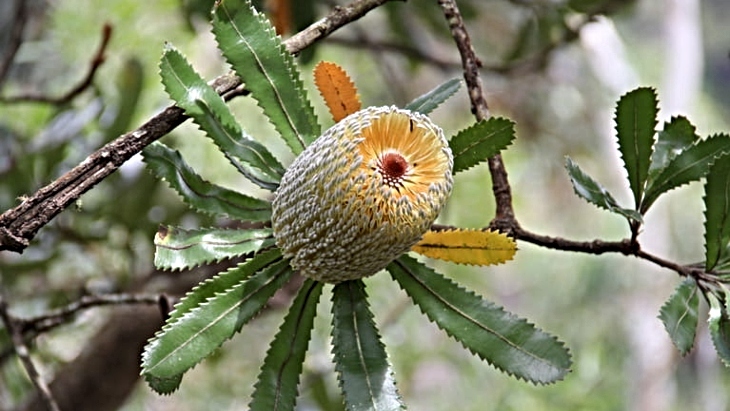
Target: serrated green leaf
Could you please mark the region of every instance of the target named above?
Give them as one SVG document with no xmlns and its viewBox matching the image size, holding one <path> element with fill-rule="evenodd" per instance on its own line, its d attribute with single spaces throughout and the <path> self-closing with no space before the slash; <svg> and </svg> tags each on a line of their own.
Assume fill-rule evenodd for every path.
<svg viewBox="0 0 730 411">
<path fill-rule="evenodd" d="M 617 103 L 615 118 L 619 148 L 628 176 L 629 184 L 635 200 L 637 210 L 641 201 L 648 174 L 657 121 L 658 104 L 655 90 L 643 87 L 634 90 L 622 96 Z"/>
<path fill-rule="evenodd" d="M 165 270 L 186 269 L 208 263 L 215 262 L 256 252 L 264 248 L 274 245 L 275 240 L 271 229 L 249 229 L 245 230 L 215 229 L 208 228 L 188 230 L 175 227 L 161 226 L 156 234 L 154 243 L 156 247 L 154 263 L 156 268 Z"/>
<path fill-rule="evenodd" d="M 427 317 L 452 337 L 463 344 L 468 350 L 498 369 L 516 377 L 540 384 L 552 383 L 563 378 L 569 371 L 571 363 L 570 355 L 563 343 L 524 320 L 466 290 L 405 254 L 386 267 L 393 277 Z"/>
<path fill-rule="evenodd" d="M 672 341 L 683 356 L 689 352 L 694 344 L 698 322 L 699 296 L 697 284 L 692 278 L 688 278 L 678 286 L 674 292 L 661 308 L 659 317 L 662 321 Z"/>
<path fill-rule="evenodd" d="M 706 296 L 710 306 L 708 318 L 710 335 L 718 355 L 721 360 L 726 366 L 730 366 L 730 318 L 723 305 L 713 294 L 707 292 Z"/>
<path fill-rule="evenodd" d="M 333 322 L 332 343 L 335 364 L 347 411 L 361 411 L 370 410 L 375 411 L 400 410 L 405 408 L 397 391 L 392 369 L 388 361 L 386 352 L 377 329 L 373 321 L 373 316 L 368 305 L 364 284 L 361 280 L 343 282 L 336 285 L 333 292 Z"/>
<path fill-rule="evenodd" d="M 265 146 L 255 141 L 244 133 L 224 101 L 194 70 L 177 50 L 168 45 L 160 64 L 160 74 L 167 93 L 207 134 L 236 168 L 251 181 L 261 187 L 273 191 L 277 188 L 285 169 Z"/>
<path fill-rule="evenodd" d="M 159 377 L 152 375 L 143 375 L 149 387 L 159 394 L 166 395 L 171 394 L 177 390 L 182 382 L 183 374 L 176 375 L 167 377 Z"/>
<path fill-rule="evenodd" d="M 152 389 L 163 393 L 170 392 L 170 381 L 179 377 L 219 347 L 241 329 L 241 327 L 257 314 L 270 298 L 291 276 L 292 271 L 288 261 L 280 261 L 269 266 L 243 281 L 222 292 L 217 293 L 165 326 L 146 346 L 143 355 L 142 372 Z M 162 385 L 154 385 L 160 381 L 164 381 Z"/>
<path fill-rule="evenodd" d="M 730 218 L 730 162 L 726 156 L 711 166 L 706 178 L 704 201 L 705 205 L 705 268 L 708 272 L 713 269 L 720 263 L 730 260 Z"/>
<path fill-rule="evenodd" d="M 170 313 L 166 324 L 171 324 L 184 315 L 209 299 L 241 283 L 257 272 L 280 260 L 282 256 L 281 249 L 275 248 L 256 255 L 247 261 L 202 282 L 197 285 L 178 302 Z"/>
<path fill-rule="evenodd" d="M 665 122 L 663 130 L 659 132 L 651 158 L 651 162 L 649 170 L 649 181 L 660 171 L 667 166 L 670 161 L 680 153 L 691 146 L 699 140 L 695 127 L 683 116 L 672 117 L 669 122 Z"/>
<path fill-rule="evenodd" d="M 453 95 L 461 87 L 461 80 L 458 78 L 453 78 L 443 83 L 432 90 L 418 97 L 408 104 L 405 109 L 427 115 Z"/>
<path fill-rule="evenodd" d="M 621 215 L 630 220 L 634 220 L 638 222 L 643 222 L 642 216 L 637 211 L 620 207 L 610 192 L 588 175 L 570 158 L 566 156 L 566 166 L 575 194 L 592 204 L 617 214 Z"/>
<path fill-rule="evenodd" d="M 656 176 L 649 181 L 639 210 L 643 215 L 660 195 L 680 186 L 698 180 L 706 175 L 714 162 L 720 157 L 730 153 L 730 136 L 723 134 L 719 134 L 700 141 L 683 151 L 671 160 Z"/>
<path fill-rule="evenodd" d="M 482 120 L 459 132 L 450 140 L 449 144 L 454 157 L 454 165 L 453 174 L 467 169 L 497 154 L 502 150 L 511 144 L 515 137 L 514 122 L 505 118 L 492 117 L 487 120 Z"/>
<path fill-rule="evenodd" d="M 300 78 L 294 59 L 287 51 L 266 17 L 255 10 L 248 1 L 238 0 L 225 0 L 218 3 L 214 10 L 213 32 L 225 58 L 241 78 L 268 118 L 295 154 L 298 154 L 321 134 L 321 130 Z"/>
<path fill-rule="evenodd" d="M 197 210 L 208 214 L 228 216 L 243 221 L 268 221 L 271 217 L 271 203 L 258 199 L 218 186 L 203 179 L 185 162 L 179 152 L 170 148 L 159 142 L 153 142 L 142 151 L 144 161 L 157 177 L 166 180 L 171 187 L 182 197 L 183 201 Z"/>
<path fill-rule="evenodd" d="M 323 287 L 323 283 L 307 279 L 302 286 L 282 324 L 270 346 L 255 385 L 251 403 L 249 407 L 250 411 L 293 411 L 296 402 L 297 388 L 305 355 L 313 326 L 317 303 Z"/>
</svg>

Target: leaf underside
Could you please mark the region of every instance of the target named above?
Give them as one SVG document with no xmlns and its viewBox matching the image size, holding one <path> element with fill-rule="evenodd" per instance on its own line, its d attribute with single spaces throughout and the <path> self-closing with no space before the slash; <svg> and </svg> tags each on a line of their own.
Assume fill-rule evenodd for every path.
<svg viewBox="0 0 730 411">
<path fill-rule="evenodd" d="M 159 178 L 166 180 L 171 187 L 181 196 L 184 202 L 199 211 L 208 214 L 224 216 L 243 221 L 269 221 L 271 216 L 271 206 L 269 202 L 244 195 L 209 182 L 200 177 L 183 159 L 179 152 L 170 148 L 159 142 L 154 142 L 143 150 L 143 158 L 149 169 Z"/>
<path fill-rule="evenodd" d="M 705 268 L 709 271 L 717 266 L 730 260 L 730 251 L 728 247 L 730 243 L 730 163 L 730 159 L 726 156 L 713 164 L 706 178 L 704 202 L 705 206 L 705 249 L 706 259 Z"/>
<path fill-rule="evenodd" d="M 363 411 L 368 410 L 377 411 L 400 410 L 405 408 L 397 391 L 392 369 L 387 359 L 387 355 L 369 308 L 364 283 L 360 280 L 343 282 L 336 285 L 333 291 L 333 321 L 332 344 L 335 364 L 347 411 Z"/>
<path fill-rule="evenodd" d="M 420 113 L 427 115 L 458 91 L 461 85 L 461 80 L 458 78 L 453 78 L 443 83 L 432 90 L 418 97 L 404 107 L 407 110 Z"/>
<path fill-rule="evenodd" d="M 236 168 L 253 183 L 268 190 L 275 190 L 285 171 L 283 167 L 267 148 L 244 133 L 225 102 L 194 70 L 182 55 L 174 48 L 168 45 L 160 64 L 160 74 L 167 93 L 206 133 Z"/>
<path fill-rule="evenodd" d="M 462 229 L 435 231 L 427 231 L 419 242 L 410 250 L 428 257 L 461 264 L 477 265 L 484 266 L 505 263 L 513 258 L 517 248 L 515 243 L 512 239 L 501 233 L 492 231 Z"/>
<path fill-rule="evenodd" d="M 616 129 L 619 148 L 628 176 L 629 184 L 635 200 L 636 209 L 639 207 L 644 191 L 644 186 L 647 179 L 657 123 L 658 102 L 655 90 L 645 87 L 636 89 L 622 96 L 618 101 L 615 116 Z"/>
<path fill-rule="evenodd" d="M 516 377 L 535 383 L 546 384 L 560 380 L 568 373 L 571 363 L 570 355 L 563 343 L 524 320 L 466 290 L 412 258 L 404 255 L 390 264 L 387 269 L 403 289 L 427 317 L 474 354 L 500 370 Z"/>
<path fill-rule="evenodd" d="M 154 264 L 156 268 L 165 270 L 188 269 L 200 265 L 257 252 L 262 249 L 274 245 L 272 229 L 255 229 L 239 230 L 206 228 L 189 230 L 175 227 L 161 226 L 155 236 L 154 242 L 156 247 Z"/>
<path fill-rule="evenodd" d="M 672 341 L 682 355 L 686 355 L 691 349 L 694 343 L 698 324 L 699 295 L 697 284 L 692 278 L 688 278 L 679 285 L 675 291 L 661 308 L 659 317 L 662 321 Z"/>
<path fill-rule="evenodd" d="M 665 168 L 676 155 L 685 150 L 697 142 L 700 138 L 696 133 L 696 129 L 684 116 L 678 116 L 670 119 L 670 121 L 665 123 L 663 129 L 657 134 L 657 138 L 651 158 L 651 162 L 649 170 L 649 180 L 656 176 L 657 172 Z"/>
<path fill-rule="evenodd" d="M 505 118 L 492 117 L 487 120 L 482 120 L 459 132 L 450 140 L 449 145 L 452 151 L 454 159 L 454 165 L 453 172 L 454 174 L 472 167 L 480 163 L 497 154 L 502 150 L 511 144 L 515 137 L 514 122 Z"/>
<path fill-rule="evenodd" d="M 248 1 L 238 0 L 226 0 L 216 3 L 213 19 L 213 32 L 220 48 L 226 59 L 240 77 L 265 114 L 293 152 L 297 155 L 320 135 L 321 131 L 312 107 L 299 77 L 298 69 L 292 56 L 287 50 L 266 17 L 255 10 Z"/>
<path fill-rule="evenodd" d="M 598 207 L 622 216 L 630 220 L 641 222 L 643 221 L 641 214 L 634 210 L 620 207 L 618 203 L 614 198 L 611 193 L 587 174 L 570 158 L 566 156 L 566 167 L 575 193 L 584 200 Z"/>
<path fill-rule="evenodd" d="M 250 411 L 293 411 L 296 402 L 297 388 L 316 313 L 316 307 L 324 284 L 307 279 L 302 286 L 297 295 L 279 330 L 270 346 L 255 385 L 251 403 L 249 407 Z"/>
<path fill-rule="evenodd" d="M 242 326 L 257 314 L 275 292 L 288 280 L 292 273 L 288 261 L 280 261 L 269 266 L 239 283 L 210 297 L 185 313 L 176 315 L 150 342 L 146 347 L 143 355 L 142 372 L 151 387 L 161 393 L 168 393 L 176 389 L 182 375 L 218 348 L 240 330 Z M 239 267 L 245 272 L 245 265 Z M 209 286 L 203 291 L 209 291 Z"/>
</svg>

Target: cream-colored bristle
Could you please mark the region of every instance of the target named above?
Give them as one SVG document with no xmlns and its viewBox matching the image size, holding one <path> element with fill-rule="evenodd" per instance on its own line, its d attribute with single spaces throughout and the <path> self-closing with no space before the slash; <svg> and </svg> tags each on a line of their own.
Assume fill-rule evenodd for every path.
<svg viewBox="0 0 730 411">
<path fill-rule="evenodd" d="M 333 283 L 365 277 L 376 273 L 397 257 L 411 248 L 429 228 L 441 210 L 451 192 L 453 159 L 442 130 L 423 115 L 394 107 L 369 107 L 348 116 L 328 130 L 296 158 L 283 177 L 273 202 L 272 224 L 277 243 L 294 268 L 303 275 L 319 281 Z M 397 166 L 382 165 L 387 154 L 398 160 Z"/>
</svg>

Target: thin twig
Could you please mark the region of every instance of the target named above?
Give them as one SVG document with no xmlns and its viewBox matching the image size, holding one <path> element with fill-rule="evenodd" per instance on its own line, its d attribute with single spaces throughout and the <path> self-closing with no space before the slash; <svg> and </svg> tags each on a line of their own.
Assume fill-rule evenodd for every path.
<svg viewBox="0 0 730 411">
<path fill-rule="evenodd" d="M 14 350 L 16 354 L 21 361 L 30 379 L 36 388 L 39 394 L 50 411 L 60 411 L 59 407 L 52 395 L 48 386 L 42 378 L 30 357 L 29 350 L 19 326 L 15 318 L 10 315 L 4 296 L 0 292 L 0 317 L 11 338 Z"/>
<path fill-rule="evenodd" d="M 85 295 L 78 300 L 58 309 L 50 311 L 44 314 L 34 317 L 17 320 L 23 334 L 32 333 L 36 335 L 67 323 L 77 314 L 81 311 L 89 308 L 110 305 L 127 305 L 131 304 L 154 305 L 159 305 L 162 296 L 155 294 L 105 294 L 101 295 Z"/>
<path fill-rule="evenodd" d="M 461 56 L 465 79 L 473 113 L 478 121 L 485 120 L 490 117 L 490 112 L 484 93 L 480 73 L 481 62 L 477 57 L 472 46 L 471 40 L 455 0 L 438 0 L 448 24 L 453 38 Z M 518 227 L 513 208 L 511 190 L 506 170 L 500 154 L 488 158 L 488 164 L 492 180 L 492 191 L 495 197 L 496 207 L 496 215 L 490 226 L 494 228 L 508 233 Z"/>
<path fill-rule="evenodd" d="M 168 315 L 170 307 L 175 304 L 176 299 L 164 294 L 133 294 L 124 293 L 120 294 L 87 295 L 65 306 L 34 317 L 26 318 L 14 318 L 16 327 L 22 335 L 24 342 L 28 344 L 39 335 L 60 326 L 71 322 L 78 313 L 89 308 L 111 305 L 158 305 L 164 318 Z M 0 351 L 0 365 L 6 360 L 13 351 Z"/>
<path fill-rule="evenodd" d="M 27 4 L 28 0 L 17 0 L 15 3 L 17 7 L 12 27 L 9 34 L 9 41 L 7 44 L 7 51 L 0 61 L 0 89 L 5 81 L 9 72 L 18 50 L 23 41 L 23 36 L 24 28 L 28 18 Z"/>
<path fill-rule="evenodd" d="M 39 230 L 82 195 L 120 167 L 125 162 L 148 145 L 173 130 L 187 119 L 182 109 L 175 106 L 170 106 L 134 131 L 125 134 L 105 145 L 58 179 L 25 198 L 21 204 L 0 215 L 0 251 L 7 250 L 22 253 L 28 246 Z M 343 26 L 362 17 L 375 8 L 391 0 L 357 0 L 345 6 L 337 7 L 328 15 L 285 41 L 285 45 L 288 51 L 295 54 Z M 231 72 L 220 76 L 211 82 L 211 86 L 220 94 L 225 95 L 240 86 L 242 82 Z"/>
<path fill-rule="evenodd" d="M 9 103 L 22 103 L 26 102 L 33 103 L 43 103 L 57 105 L 63 105 L 69 103 L 77 96 L 90 87 L 99 68 L 105 60 L 105 53 L 111 37 L 112 31 L 112 25 L 105 23 L 102 30 L 100 45 L 90 61 L 88 70 L 83 79 L 75 86 L 62 95 L 55 97 L 35 93 L 33 94 L 25 94 L 0 98 L 0 102 Z"/>
</svg>

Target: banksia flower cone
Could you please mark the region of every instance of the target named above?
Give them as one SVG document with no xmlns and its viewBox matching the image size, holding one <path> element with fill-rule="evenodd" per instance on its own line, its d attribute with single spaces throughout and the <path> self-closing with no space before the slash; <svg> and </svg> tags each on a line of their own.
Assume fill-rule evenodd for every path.
<svg viewBox="0 0 730 411">
<path fill-rule="evenodd" d="M 291 260 L 291 265 L 303 275 L 319 281 L 334 283 L 373 275 L 417 243 L 439 214 L 451 192 L 453 158 L 442 130 L 422 114 L 392 107 L 369 107 L 348 116 L 328 130 L 296 158 L 283 177 L 273 202 L 272 224 L 277 244 Z"/>
</svg>

